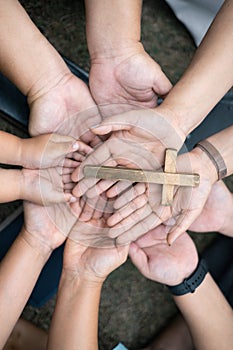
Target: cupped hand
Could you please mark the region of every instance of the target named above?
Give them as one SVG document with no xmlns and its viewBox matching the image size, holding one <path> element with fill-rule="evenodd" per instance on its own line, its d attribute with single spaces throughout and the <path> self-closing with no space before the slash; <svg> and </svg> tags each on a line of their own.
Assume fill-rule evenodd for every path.
<svg viewBox="0 0 233 350">
<path fill-rule="evenodd" d="M 167 246 L 166 235 L 167 237 L 166 228 L 162 225 L 155 230 L 150 231 L 145 235 L 130 245 L 129 254 L 132 261 L 142 274 L 146 277 L 157 282 L 172 286 L 180 283 L 192 274 L 196 267 L 198 262 L 198 256 L 196 248 L 192 240 L 187 233 L 183 233 L 174 243 L 172 246 Z"/>
<path fill-rule="evenodd" d="M 46 207 L 35 204 L 25 201 L 24 204 L 24 223 L 25 229 L 27 233 L 27 238 L 31 244 L 39 244 L 44 246 L 47 250 L 51 251 L 60 246 L 64 242 L 77 218 L 70 210 L 68 205 L 65 203 L 60 204 L 56 204 L 50 207 Z"/>
<path fill-rule="evenodd" d="M 133 104 L 138 104 L 139 106 L 151 108 L 156 106 L 158 96 L 165 96 L 170 90 L 172 86 L 169 80 L 163 72 L 161 68 L 144 50 L 141 44 L 137 43 L 134 47 L 128 47 L 122 52 L 110 57 L 100 57 L 92 59 L 91 63 L 90 78 L 90 89 L 93 97 L 97 104 L 120 104 L 124 103 Z"/>
<path fill-rule="evenodd" d="M 72 178 L 74 182 L 81 181 L 75 189 L 74 194 L 78 196 L 83 194 L 91 188 L 97 181 L 86 179 L 82 180 L 83 175 L 81 171 L 85 165 L 89 164 L 98 165 L 103 165 L 115 166 L 119 165 L 127 167 L 135 167 L 141 169 L 159 169 L 164 163 L 165 148 L 171 148 L 180 149 L 184 140 L 184 136 L 179 133 L 174 126 L 154 110 L 141 109 L 132 111 L 106 118 L 100 125 L 91 130 L 100 136 L 112 134 L 108 140 L 102 145 L 96 148 L 78 170 L 73 173 Z M 113 184 L 113 182 L 103 184 L 100 180 L 100 183 L 95 187 L 96 193 L 100 193 L 105 190 Z M 143 165 L 144 160 L 150 163 Z M 146 151 L 149 155 L 143 155 Z"/>
<path fill-rule="evenodd" d="M 193 150 L 192 152 L 183 154 L 177 158 L 177 173 L 192 173 L 200 175 L 200 183 L 198 187 L 181 187 L 175 188 L 174 199 L 171 207 L 165 207 L 161 206 L 161 192 L 156 194 L 153 184 L 150 188 L 153 190 L 148 191 L 146 186 L 146 191 L 138 196 L 136 191 L 134 196 L 131 196 L 131 202 L 129 205 L 126 200 L 127 196 L 124 192 L 117 201 L 117 210 L 112 217 L 108 219 L 108 223 L 115 229 L 117 233 L 122 232 L 117 239 L 117 244 L 125 244 L 138 238 L 149 230 L 154 228 L 164 221 L 168 235 L 167 240 L 170 245 L 182 234 L 187 230 L 200 214 L 206 202 L 211 190 L 212 186 L 216 180 L 216 171 L 212 167 L 208 168 L 208 163 L 201 157 L 197 150 Z M 110 230 L 110 235 L 116 237 Z M 129 228 L 125 229 L 128 224 Z"/>
<path fill-rule="evenodd" d="M 121 265 L 126 261 L 128 254 L 129 246 L 123 246 L 111 248 L 92 247 L 84 245 L 72 240 L 73 239 L 68 239 L 65 246 L 63 266 L 63 269 L 69 270 L 71 272 L 76 275 L 82 280 L 94 282 L 103 282 L 110 273 Z"/>
<path fill-rule="evenodd" d="M 31 135 L 34 136 L 47 133 L 56 132 L 65 135 L 73 136 L 75 139 L 82 137 L 82 141 L 88 144 L 92 143 L 96 144 L 98 140 L 94 134 L 90 132 L 90 127 L 100 122 L 101 120 L 99 113 L 88 88 L 84 82 L 69 71 L 67 71 L 58 79 L 53 79 L 57 83 L 53 86 L 40 88 L 38 92 L 34 92 L 32 96 L 28 95 L 28 101 L 30 109 L 29 130 Z"/>
<path fill-rule="evenodd" d="M 229 224 L 229 218 L 231 218 L 233 214 L 233 195 L 222 181 L 218 181 L 213 185 L 210 193 L 203 209 L 201 213 L 189 228 L 189 230 L 199 232 L 219 232 L 228 235 L 232 237 L 233 233 L 232 225 Z"/>
</svg>

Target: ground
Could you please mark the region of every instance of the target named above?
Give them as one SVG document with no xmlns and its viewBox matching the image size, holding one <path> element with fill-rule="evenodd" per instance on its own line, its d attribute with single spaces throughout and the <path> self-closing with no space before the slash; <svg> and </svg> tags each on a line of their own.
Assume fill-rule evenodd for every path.
<svg viewBox="0 0 233 350">
<path fill-rule="evenodd" d="M 177 310 L 166 287 L 145 279 L 128 260 L 123 266 L 109 276 L 104 286 L 101 301 L 99 325 L 100 350 L 109 350 L 120 341 L 131 349 L 136 349 L 150 340 L 173 317 Z M 177 81 L 188 64 L 195 50 L 195 46 L 191 38 L 183 26 L 174 16 L 172 12 L 163 0 L 145 0 L 143 5 L 142 28 L 142 40 L 146 49 L 161 66 L 173 83 Z M 55 47 L 60 52 L 88 71 L 89 67 L 89 59 L 85 39 L 85 19 L 83 2 L 68 0 L 33 0 L 22 0 L 21 2 L 25 7 L 31 17 L 40 29 Z M 23 316 L 43 328 L 48 329 L 55 302 L 55 297 L 40 309 L 27 306 L 23 312 Z M 200 251 L 209 243 L 213 235 L 194 234 L 194 238 Z M 4 219 L 19 203 L 15 203 L 11 205 L 1 205 L 0 220 Z M 20 133 L 11 126 L 0 119 L 1 129 Z M 227 182 L 232 184 L 232 178 Z"/>
</svg>

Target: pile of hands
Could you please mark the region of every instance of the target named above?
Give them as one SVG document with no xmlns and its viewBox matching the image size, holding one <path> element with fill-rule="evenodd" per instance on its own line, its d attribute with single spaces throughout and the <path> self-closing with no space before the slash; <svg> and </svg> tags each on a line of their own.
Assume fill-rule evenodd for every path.
<svg viewBox="0 0 233 350">
<path fill-rule="evenodd" d="M 200 174 L 200 186 L 193 189 L 181 187 L 175 188 L 173 205 L 166 207 L 161 205 L 162 186 L 156 184 L 117 182 L 84 178 L 83 170 L 86 165 L 96 165 L 119 166 L 157 171 L 163 168 L 166 148 L 180 149 L 185 139 L 175 122 L 171 124 L 156 105 L 158 95 L 166 96 L 172 86 L 157 64 L 144 52 L 115 63 L 104 62 L 93 64 L 90 74 L 90 91 L 84 83 L 71 74 L 65 74 L 58 84 L 41 94 L 28 95 L 30 110 L 30 123 L 29 127 L 34 143 L 34 158 L 26 162 L 24 171 L 26 177 L 31 179 L 32 196 L 31 201 L 25 201 L 25 238 L 32 244 L 39 244 L 51 251 L 66 242 L 63 268 L 80 277 L 102 283 L 109 274 L 127 259 L 128 254 L 135 265 L 146 277 L 168 285 L 175 285 L 181 282 L 194 271 L 198 262 L 198 256 L 194 243 L 186 232 L 189 228 L 199 231 L 221 231 L 224 224 L 218 203 L 219 197 L 224 196 L 226 190 L 222 183 L 215 184 L 212 174 L 203 162 L 197 149 L 179 156 L 177 162 L 177 172 Z M 211 227 L 202 227 L 207 218 Z M 150 69 L 150 74 L 146 74 L 146 69 Z M 135 79 L 131 83 L 132 75 Z"/>
</svg>

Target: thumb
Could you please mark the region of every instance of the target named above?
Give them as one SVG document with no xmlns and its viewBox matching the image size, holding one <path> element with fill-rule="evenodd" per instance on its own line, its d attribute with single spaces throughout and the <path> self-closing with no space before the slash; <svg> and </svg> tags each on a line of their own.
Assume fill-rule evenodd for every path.
<svg viewBox="0 0 233 350">
<path fill-rule="evenodd" d="M 162 70 L 161 69 L 159 76 L 157 71 L 155 72 L 153 84 L 153 91 L 157 94 L 163 98 L 165 98 L 172 88 L 172 85 L 170 81 Z"/>
<path fill-rule="evenodd" d="M 132 242 L 130 245 L 129 250 L 129 255 L 133 263 L 144 276 L 148 276 L 149 275 L 148 266 L 148 261 L 147 256 L 143 250 L 137 246 L 138 245 Z"/>
<path fill-rule="evenodd" d="M 175 242 L 177 238 L 183 234 L 186 230 L 188 230 L 191 225 L 195 220 L 199 214 L 199 211 L 191 211 L 187 209 L 186 211 L 185 209 L 179 217 L 176 223 L 170 231 L 167 236 L 167 241 L 169 245 L 171 245 Z"/>
</svg>

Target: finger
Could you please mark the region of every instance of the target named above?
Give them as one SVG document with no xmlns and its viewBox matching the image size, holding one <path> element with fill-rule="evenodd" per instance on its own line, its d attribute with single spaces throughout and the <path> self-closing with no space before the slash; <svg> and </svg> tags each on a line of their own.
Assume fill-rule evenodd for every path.
<svg viewBox="0 0 233 350">
<path fill-rule="evenodd" d="M 113 185 L 106 193 L 106 194 L 108 198 L 112 198 L 117 196 L 121 194 L 123 192 L 132 187 L 132 184 L 128 182 L 120 181 L 119 181 Z"/>
<path fill-rule="evenodd" d="M 153 89 L 155 93 L 156 94 L 162 96 L 160 97 L 164 97 L 168 94 L 172 87 L 172 85 L 170 81 L 167 77 L 162 70 L 158 70 L 156 67 L 154 74 L 153 85 Z M 160 71 L 160 75 L 159 73 Z"/>
<path fill-rule="evenodd" d="M 63 164 L 62 162 L 63 167 L 70 168 L 75 168 L 79 167 L 80 163 L 80 162 L 69 158 L 65 158 Z"/>
<path fill-rule="evenodd" d="M 130 131 L 135 134 L 139 134 L 148 137 L 148 136 L 156 138 L 156 140 L 167 140 L 169 135 L 173 136 L 169 139 L 170 147 L 174 147 L 175 149 L 180 148 L 183 143 L 184 136 L 179 129 L 175 129 L 173 125 L 155 110 L 151 109 L 147 109 L 143 110 L 143 112 L 139 109 L 116 115 L 105 118 L 99 125 L 94 127 L 91 129 L 95 134 L 99 135 L 103 135 L 121 130 Z"/>
<path fill-rule="evenodd" d="M 80 179 L 75 188 L 74 189 L 74 195 L 78 197 L 79 197 L 87 193 L 88 190 L 93 188 L 100 180 L 96 178 L 83 178 L 82 171 L 83 167 L 87 164 L 85 160 L 80 167 L 73 172 L 72 177 L 72 181 L 77 181 L 74 179 Z M 104 164 L 108 166 L 116 166 L 116 164 L 115 160 L 111 159 L 107 159 Z M 96 159 L 95 158 L 95 162 L 93 158 L 92 159 L 88 158 L 87 161 L 88 164 L 100 164 L 98 160 Z M 94 163 L 90 162 L 93 161 Z M 97 156 L 98 158 L 98 153 Z"/>
<path fill-rule="evenodd" d="M 82 211 L 83 204 L 81 199 L 77 199 L 76 201 L 70 204 L 70 209 L 71 207 L 72 212 L 75 216 L 75 217 L 79 218 L 80 215 Z"/>
<path fill-rule="evenodd" d="M 107 190 L 114 184 L 115 184 L 115 181 L 109 180 L 101 180 L 95 184 L 95 186 L 89 189 L 86 194 L 88 198 L 92 198 L 98 196 Z"/>
<path fill-rule="evenodd" d="M 72 182 L 71 178 L 71 174 L 67 173 L 69 174 L 63 174 L 62 177 L 63 184 L 71 183 L 76 184 Z"/>
<path fill-rule="evenodd" d="M 67 183 L 65 183 L 63 187 L 65 189 L 63 190 L 67 190 L 71 192 L 72 192 L 73 189 L 75 185 L 75 183 L 71 182 Z"/>
<path fill-rule="evenodd" d="M 69 175 L 69 173 L 71 177 L 72 172 L 73 174 L 74 168 L 70 167 L 72 168 L 68 167 L 63 167 L 61 170 L 61 175 Z"/>
<path fill-rule="evenodd" d="M 144 234 L 162 223 L 160 219 L 155 213 L 151 213 L 145 218 L 140 222 L 135 225 L 130 229 L 121 235 L 116 239 L 116 243 L 120 245 L 122 245 L 135 241 Z"/>
<path fill-rule="evenodd" d="M 116 225 L 109 230 L 109 235 L 111 238 L 115 238 L 120 235 L 127 231 L 127 232 L 138 223 L 143 222 L 143 221 L 146 217 L 152 213 L 151 207 L 147 204 L 145 206 L 132 213 L 133 214 L 124 219 Z"/>
<path fill-rule="evenodd" d="M 66 155 L 66 159 L 67 158 L 74 160 L 78 162 L 81 162 L 86 159 L 86 156 L 78 152 L 72 152 L 74 153 L 70 153 Z"/>
<path fill-rule="evenodd" d="M 146 233 L 141 237 L 138 238 L 136 242 L 137 244 L 140 248 L 144 248 L 148 247 L 153 246 L 156 244 L 160 244 L 163 243 L 167 244 L 167 231 L 166 227 L 162 224 L 151 230 Z"/>
<path fill-rule="evenodd" d="M 148 201 L 148 197 L 144 194 L 140 196 L 139 196 L 132 200 L 125 206 L 120 209 L 109 218 L 107 223 L 110 227 L 115 226 L 115 225 L 134 213 L 136 211 L 144 206 Z"/>
<path fill-rule="evenodd" d="M 142 118 L 142 111 L 140 110 L 135 110 L 131 111 L 128 111 L 128 112 L 112 116 L 106 118 L 97 126 L 91 128 L 92 132 L 93 132 L 98 135 L 105 135 L 111 133 L 115 131 L 125 130 L 129 131 L 130 130 L 134 127 L 142 128 L 143 129 L 147 129 L 147 125 L 142 125 L 146 122 L 147 124 L 147 118 Z M 149 110 L 143 110 L 143 113 L 144 117 L 148 115 L 153 121 L 154 116 L 156 113 Z M 150 121 L 150 125 L 149 125 L 148 129 L 149 131 L 152 125 Z"/>
<path fill-rule="evenodd" d="M 147 188 L 146 184 L 142 183 L 138 183 L 138 184 L 131 186 L 129 190 L 124 193 L 117 199 L 116 200 L 114 206 L 115 209 L 118 209 L 123 207 L 131 201 L 132 201 L 137 197 L 145 193 L 147 189 Z M 122 187 L 124 187 L 123 185 Z"/>
<path fill-rule="evenodd" d="M 97 204 L 96 202 L 95 210 L 93 214 L 93 219 L 99 219 L 103 217 L 104 212 L 107 205 L 107 200 L 105 196 L 99 196 L 98 199 Z"/>
<path fill-rule="evenodd" d="M 99 198 L 97 197 L 90 201 L 89 202 L 87 198 L 85 198 L 85 204 L 84 204 L 82 212 L 79 218 L 80 221 L 85 222 L 90 221 L 92 218 L 96 208 L 97 203 Z"/>
<path fill-rule="evenodd" d="M 95 134 L 90 130 L 89 130 L 83 134 L 80 138 L 83 142 L 93 148 L 102 143 L 102 141 L 100 137 Z"/>
<path fill-rule="evenodd" d="M 200 210 L 196 210 L 184 209 L 180 215 L 179 214 L 175 224 L 170 230 L 167 237 L 168 244 L 171 245 L 175 242 L 175 240 L 187 230 L 199 215 L 200 214 Z"/>
<path fill-rule="evenodd" d="M 89 146 L 89 145 L 79 140 L 76 141 L 76 142 L 78 145 L 78 152 L 83 154 L 85 155 L 90 154 L 93 150 L 93 148 Z M 77 153 L 77 150 L 76 151 Z"/>
</svg>

